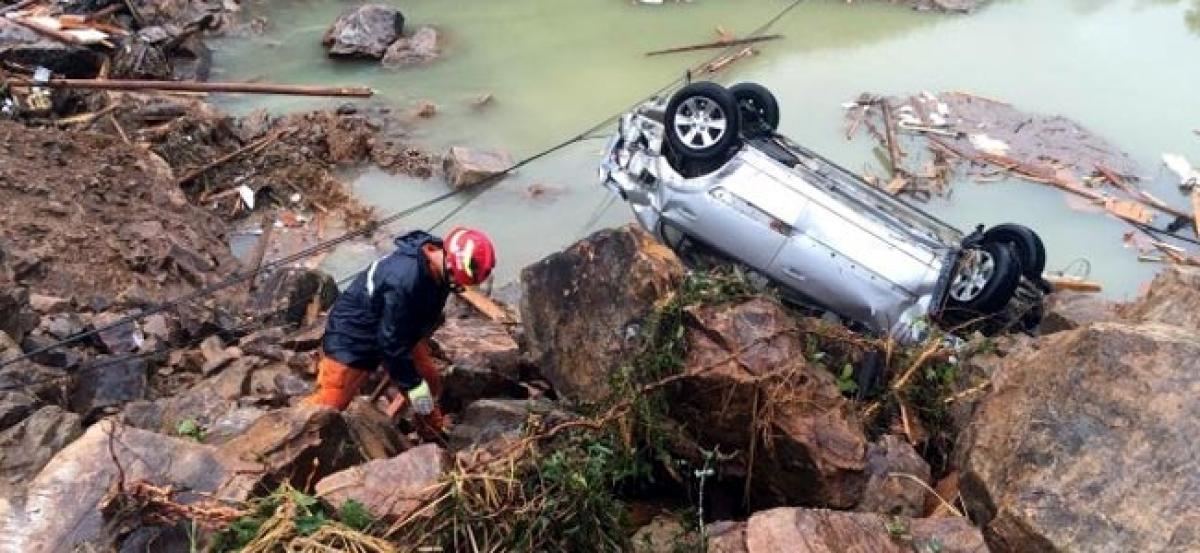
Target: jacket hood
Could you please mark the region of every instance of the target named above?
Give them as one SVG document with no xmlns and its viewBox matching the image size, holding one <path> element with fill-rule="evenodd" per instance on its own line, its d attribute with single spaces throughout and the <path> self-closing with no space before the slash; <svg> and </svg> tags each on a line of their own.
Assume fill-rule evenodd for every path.
<svg viewBox="0 0 1200 553">
<path fill-rule="evenodd" d="M 394 243 L 398 252 L 404 255 L 415 256 L 425 244 L 430 243 L 440 247 L 442 243 L 441 239 L 430 234 L 424 231 L 417 230 L 396 237 Z"/>
</svg>

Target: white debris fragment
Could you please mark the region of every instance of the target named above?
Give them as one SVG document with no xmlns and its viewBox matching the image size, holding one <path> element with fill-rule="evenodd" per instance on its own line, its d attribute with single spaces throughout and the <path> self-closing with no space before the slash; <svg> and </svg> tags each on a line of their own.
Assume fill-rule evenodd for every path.
<svg viewBox="0 0 1200 553">
<path fill-rule="evenodd" d="M 1162 158 L 1165 165 L 1178 176 L 1181 186 L 1193 186 L 1200 183 L 1200 172 L 1193 168 L 1189 161 L 1181 155 L 1170 153 L 1163 153 Z"/>
<path fill-rule="evenodd" d="M 1000 140 L 992 138 L 985 134 L 973 134 L 968 136 L 970 143 L 976 150 L 993 155 L 1006 155 L 1010 148 L 1008 144 Z"/>
<path fill-rule="evenodd" d="M 240 185 L 237 189 L 238 194 L 247 208 L 253 210 L 255 205 L 255 192 L 248 185 Z"/>
</svg>

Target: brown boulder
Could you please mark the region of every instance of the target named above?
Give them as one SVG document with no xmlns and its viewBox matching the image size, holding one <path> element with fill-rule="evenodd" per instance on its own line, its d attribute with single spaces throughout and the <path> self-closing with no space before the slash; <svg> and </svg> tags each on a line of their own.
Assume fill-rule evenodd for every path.
<svg viewBox="0 0 1200 553">
<path fill-rule="evenodd" d="M 43 467 L 57 452 L 79 436 L 82 432 L 79 416 L 51 404 L 37 410 L 20 422 L 0 432 L 0 475 L 4 476 L 0 484 L 0 495 L 21 485 Z"/>
<path fill-rule="evenodd" d="M 391 418 L 363 398 L 356 398 L 342 414 L 354 444 L 365 459 L 384 459 L 392 457 L 408 448 L 409 444 Z"/>
<path fill-rule="evenodd" d="M 993 379 L 993 392 L 984 400 L 960 444 L 961 490 L 973 519 L 985 525 L 989 543 L 996 551 L 1200 551 L 1200 475 L 1196 437 L 1200 432 L 1200 345 L 1194 331 L 1154 323 L 1140 324 L 1098 323 L 1043 338 L 1040 349 L 1006 357 Z"/>
<path fill-rule="evenodd" d="M 776 302 L 758 297 L 739 304 L 701 308 L 693 314 L 693 321 L 687 333 L 688 353 L 683 369 L 695 374 L 683 380 L 670 415 L 695 432 L 700 442 L 720 445 L 723 451 L 750 451 L 752 439 L 756 440 L 752 471 L 752 497 L 758 505 L 807 505 L 849 509 L 859 502 L 865 481 L 867 439 L 849 401 L 843 398 L 830 371 L 806 362 L 805 341 L 795 319 Z"/>
<path fill-rule="evenodd" d="M 565 421 L 571 416 L 558 408 L 552 402 L 545 400 L 493 399 L 483 399 L 470 404 L 463 412 L 459 421 L 450 429 L 448 445 L 452 451 L 461 451 L 498 442 L 507 442 L 521 437 L 527 423 L 539 421 L 549 426 Z"/>
<path fill-rule="evenodd" d="M 422 26 L 415 31 L 411 37 L 402 37 L 396 40 L 387 50 L 382 59 L 382 65 L 387 68 L 397 68 L 428 63 L 437 59 L 440 55 L 439 43 L 440 39 L 438 31 L 434 28 L 429 26 Z"/>
<path fill-rule="evenodd" d="M 979 531 L 965 518 L 912 519 L 904 517 L 887 517 L 878 514 L 856 513 L 797 508 L 779 508 L 755 513 L 744 523 L 717 523 L 709 526 L 709 553 L 880 553 L 936 552 L 941 553 L 985 553 L 989 550 Z"/>
<path fill-rule="evenodd" d="M 444 451 L 435 444 L 425 444 L 388 459 L 376 460 L 329 475 L 318 482 L 315 489 L 318 496 L 333 509 L 339 509 L 349 500 L 357 501 L 367 508 L 376 518 L 393 520 L 405 517 L 422 505 L 422 501 L 447 469 L 448 460 Z"/>
<path fill-rule="evenodd" d="M 218 446 L 221 455 L 240 462 L 256 464 L 260 470 L 243 476 L 260 489 L 271 489 L 284 481 L 302 489 L 312 480 L 363 462 L 365 457 L 353 444 L 350 431 L 338 412 L 324 407 L 301 404 L 296 406 L 270 412 L 254 421 L 244 433 Z"/>
<path fill-rule="evenodd" d="M 29 294 L 26 288 L 0 284 L 0 331 L 6 334 L 13 340 L 19 343 L 29 331 L 38 326 L 39 318 L 32 310 L 29 305 Z"/>
<path fill-rule="evenodd" d="M 480 319 L 451 319 L 447 320 L 434 334 L 432 338 L 441 356 L 450 364 L 444 372 L 444 400 L 454 405 L 464 405 L 481 398 L 510 395 L 514 389 L 519 389 L 521 353 L 516 342 L 502 324 Z"/>
<path fill-rule="evenodd" d="M 867 455 L 867 469 L 868 478 L 862 499 L 856 508 L 858 511 L 900 516 L 917 517 L 923 515 L 928 486 L 931 479 L 931 470 L 928 464 L 909 443 L 894 435 L 885 435 L 878 442 L 870 444 Z"/>
<path fill-rule="evenodd" d="M 234 474 L 254 467 L 219 458 L 212 447 L 123 426 L 109 421 L 103 421 L 90 427 L 84 435 L 54 456 L 28 484 L 25 495 L 0 494 L 0 550 L 9 551 L 40 552 L 87 550 L 112 550 L 114 544 L 104 544 L 103 540 L 110 539 L 110 529 L 100 510 L 121 473 L 127 483 L 139 481 L 197 494 L 210 494 L 216 498 L 238 501 L 248 498 L 252 489 L 238 486 Z M 175 498 L 186 502 L 195 497 L 186 492 Z M 121 467 L 113 462 L 114 456 Z"/>
<path fill-rule="evenodd" d="M 1117 306 L 1113 303 L 1105 300 L 1094 294 L 1067 292 L 1057 292 L 1046 297 L 1045 314 L 1038 328 L 1038 332 L 1043 335 L 1074 329 L 1089 323 L 1096 322 L 1111 321 L 1117 319 Z"/>
<path fill-rule="evenodd" d="M 443 170 L 446 181 L 453 189 L 461 189 L 476 185 L 489 178 L 509 170 L 514 164 L 512 158 L 506 152 L 477 150 L 459 146 L 453 146 L 449 150 L 443 159 Z"/>
<path fill-rule="evenodd" d="M 1200 332 L 1200 268 L 1169 265 L 1162 270 L 1151 282 L 1145 294 L 1133 302 L 1120 306 L 1118 312 L 1122 318 L 1131 322 L 1155 322 L 1180 326 L 1194 332 Z"/>
<path fill-rule="evenodd" d="M 630 346 L 629 337 L 637 334 L 637 326 L 656 304 L 675 290 L 683 275 L 683 266 L 673 253 L 640 228 L 630 225 L 616 229 L 601 230 L 570 247 L 524 269 L 521 275 L 523 289 L 520 311 L 528 347 L 541 371 L 561 396 L 584 401 L 596 401 L 607 395 L 609 379 Z"/>
</svg>

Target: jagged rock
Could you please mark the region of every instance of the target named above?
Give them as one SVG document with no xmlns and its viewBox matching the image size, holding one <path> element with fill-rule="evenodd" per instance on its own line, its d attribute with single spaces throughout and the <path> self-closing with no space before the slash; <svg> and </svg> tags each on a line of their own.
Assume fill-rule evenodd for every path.
<svg viewBox="0 0 1200 553">
<path fill-rule="evenodd" d="M 351 436 L 364 458 L 373 460 L 390 458 L 407 449 L 409 445 L 406 439 L 399 431 L 395 423 L 385 414 L 362 398 L 356 398 L 342 414 Z"/>
<path fill-rule="evenodd" d="M 20 361 L 0 368 L 0 391 L 17 391 L 31 395 L 49 403 L 65 403 L 69 397 L 75 381 L 65 370 L 49 367 L 26 361 Z"/>
<path fill-rule="evenodd" d="M 27 493 L 22 496 L 0 494 L 0 549 L 7 551 L 72 551 L 85 542 L 94 546 L 111 537 L 101 508 L 121 472 L 127 483 L 141 481 L 182 491 L 172 499 L 186 503 L 196 500 L 198 494 L 210 494 L 215 498 L 239 501 L 247 499 L 253 490 L 239 474 L 243 471 L 253 470 L 254 466 L 218 456 L 212 447 L 120 425 L 110 421 L 103 421 L 90 427 L 83 436 L 58 453 L 26 486 Z M 110 551 L 115 544 L 109 543 L 93 549 Z M 121 469 L 112 461 L 114 455 Z"/>
<path fill-rule="evenodd" d="M 909 443 L 894 435 L 885 435 L 877 442 L 869 445 L 867 455 L 867 469 L 868 478 L 862 499 L 855 510 L 866 512 L 913 517 L 923 515 L 928 485 L 931 479 L 931 470 L 928 464 Z M 908 475 L 918 480 L 913 482 L 912 478 L 893 476 L 897 474 Z"/>
<path fill-rule="evenodd" d="M 421 500 L 447 469 L 448 461 L 445 451 L 434 444 L 425 444 L 388 459 L 379 459 L 332 474 L 318 481 L 315 488 L 318 496 L 330 507 L 338 509 L 349 500 L 357 501 L 367 508 L 375 517 L 390 520 L 403 518 L 422 505 Z"/>
<path fill-rule="evenodd" d="M 66 44 L 43 37 L 36 32 L 0 17 L 0 61 L 13 63 L 28 67 L 46 66 L 56 74 L 71 78 L 91 78 L 96 76 L 103 61 L 102 55 L 85 47 Z"/>
<path fill-rule="evenodd" d="M 29 294 L 25 288 L 8 285 L 9 286 L 0 286 L 0 332 L 4 332 L 15 341 L 20 342 L 28 332 L 38 325 L 39 317 L 29 308 Z"/>
<path fill-rule="evenodd" d="M 5 430 L 23 420 L 38 406 L 39 402 L 34 398 L 23 393 L 8 391 L 0 391 L 0 430 Z"/>
<path fill-rule="evenodd" d="M 73 304 L 70 300 L 54 296 L 31 293 L 29 296 L 29 305 L 35 311 L 43 315 L 51 315 L 61 313 L 70 309 Z"/>
<path fill-rule="evenodd" d="M 31 355 L 30 360 L 36 363 L 50 367 L 65 369 L 72 369 L 79 366 L 85 358 L 78 350 L 67 347 L 57 347 L 44 351 L 40 350 L 53 345 L 60 340 L 54 337 L 34 333 L 26 336 L 21 345 L 21 349 L 26 353 Z"/>
<path fill-rule="evenodd" d="M 551 426 L 568 418 L 568 414 L 556 408 L 552 402 L 544 400 L 521 400 L 484 399 L 471 403 L 462 413 L 459 421 L 450 429 L 448 445 L 452 451 L 460 451 L 489 444 L 496 441 L 505 441 L 519 438 L 526 423 L 535 417 Z"/>
<path fill-rule="evenodd" d="M 78 314 L 72 313 L 57 314 L 59 315 L 46 316 L 42 318 L 38 328 L 56 340 L 63 340 L 69 337 L 82 332 L 85 330 L 85 326 Z"/>
<path fill-rule="evenodd" d="M 4 496 L 12 490 L 17 488 L 36 473 L 61 449 L 80 435 L 82 430 L 79 416 L 53 405 L 48 405 L 40 408 L 20 422 L 0 432 L 0 473 L 3 479 L 0 483 L 0 496 Z"/>
<path fill-rule="evenodd" d="M 673 253 L 639 228 L 630 225 L 617 229 L 600 231 L 563 251 L 552 255 L 522 270 L 521 318 L 530 352 L 543 374 L 561 396 L 584 401 L 597 401 L 607 393 L 610 375 L 616 368 L 630 344 L 628 337 L 636 334 L 636 327 L 656 302 L 668 295 L 682 279 L 683 266 Z"/>
<path fill-rule="evenodd" d="M 993 377 L 993 392 L 986 398 L 959 444 L 958 463 L 962 472 L 960 489 L 973 519 L 984 525 L 989 544 L 995 551 L 1200 551 L 1200 534 L 1195 523 L 1200 519 L 1200 473 L 1195 439 L 1200 430 L 1200 341 L 1193 330 L 1159 324 L 1096 323 L 1043 338 L 1039 349 L 1008 356 Z"/>
<path fill-rule="evenodd" d="M 230 363 L 243 356 L 240 349 L 235 347 L 225 348 L 219 336 L 214 335 L 207 338 L 201 342 L 199 349 L 200 353 L 203 358 L 203 363 L 201 366 L 201 373 L 207 376 L 212 374 L 224 368 Z"/>
<path fill-rule="evenodd" d="M 674 553 L 678 551 L 694 551 L 698 550 L 699 540 L 695 533 L 685 528 L 676 518 L 660 515 L 647 524 L 636 531 L 631 538 L 632 552 L 637 553 Z"/>
<path fill-rule="evenodd" d="M 326 32 L 322 41 L 331 56 L 364 57 L 379 59 L 383 57 L 389 46 L 400 37 L 403 30 L 404 16 L 396 9 L 381 4 L 367 4 L 345 10 Z"/>
<path fill-rule="evenodd" d="M 304 321 L 309 311 L 324 311 L 330 308 L 339 293 L 336 282 L 330 275 L 321 271 L 288 266 L 271 273 L 256 289 L 249 303 L 248 309 L 253 313 L 263 317 L 263 326 L 290 325 L 298 325 Z"/>
<path fill-rule="evenodd" d="M 137 352 L 144 343 L 144 335 L 132 321 L 120 323 L 113 327 L 101 331 L 96 335 L 101 344 L 108 353 L 115 354 L 123 354 Z M 116 313 L 104 312 L 96 315 L 93 319 L 92 324 L 94 328 L 101 329 L 117 323 L 128 315 L 124 313 Z"/>
<path fill-rule="evenodd" d="M 209 444 L 221 444 L 245 433 L 254 423 L 267 414 L 266 410 L 251 406 L 238 406 L 223 414 L 204 430 L 203 442 Z"/>
<path fill-rule="evenodd" d="M 696 374 L 682 380 L 676 400 L 671 402 L 671 416 L 692 430 L 703 443 L 719 444 L 723 451 L 747 450 L 752 438 L 760 440 L 754 460 L 751 497 L 759 506 L 806 505 L 850 509 L 861 499 L 865 481 L 867 440 L 850 402 L 842 397 L 832 372 L 806 362 L 805 339 L 795 319 L 777 303 L 760 297 L 737 304 L 705 307 L 694 312 L 687 334 L 688 351 L 683 370 Z M 770 436 L 770 445 L 755 437 L 755 429 L 765 424 L 762 432 Z M 758 419 L 751 406 L 757 404 L 759 413 L 769 413 L 768 419 Z"/>
<path fill-rule="evenodd" d="M 221 454 L 239 460 L 258 464 L 260 471 L 252 477 L 259 488 L 272 489 L 284 481 L 302 489 L 310 481 L 363 462 L 365 458 L 353 445 L 347 425 L 337 411 L 317 406 L 301 404 L 296 406 L 273 411 L 258 419 L 242 434 L 220 445 Z"/>
<path fill-rule="evenodd" d="M 1200 332 L 1200 268 L 1168 265 L 1151 281 L 1145 294 L 1131 303 L 1119 307 L 1118 312 L 1123 319 L 1134 322 L 1156 322 L 1180 326 L 1194 332 Z"/>
<path fill-rule="evenodd" d="M 23 354 L 22 347 L 5 332 L 0 331 L 0 362 L 8 361 L 20 356 Z"/>
<path fill-rule="evenodd" d="M 512 395 L 519 387 L 521 353 L 516 343 L 501 324 L 479 319 L 449 319 L 433 334 L 433 340 L 437 348 L 450 365 L 443 373 L 443 400 L 453 405 L 465 405 L 480 398 Z"/>
<path fill-rule="evenodd" d="M 513 160 L 506 152 L 477 150 L 459 146 L 452 146 L 443 159 L 443 170 L 446 181 L 452 188 L 457 189 L 467 188 L 480 183 L 493 176 L 504 172 L 513 166 Z"/>
<path fill-rule="evenodd" d="M 421 26 L 411 36 L 398 38 L 387 50 L 382 59 L 382 66 L 389 68 L 397 68 L 428 63 L 437 59 L 440 55 L 439 41 L 440 39 L 438 31 L 434 28 L 429 26 Z"/>
<path fill-rule="evenodd" d="M 1117 306 L 1093 294 L 1065 292 L 1058 292 L 1047 296 L 1044 317 L 1038 328 L 1038 332 L 1043 335 L 1074 329 L 1092 322 L 1112 321 L 1117 319 Z"/>
<path fill-rule="evenodd" d="M 127 402 L 143 399 L 147 391 L 148 366 L 143 358 L 135 356 L 106 356 L 98 358 L 81 369 L 71 399 L 71 409 L 80 414 L 88 421 L 92 421 L 103 415 L 113 413 Z"/>
<path fill-rule="evenodd" d="M 304 328 L 294 332 L 285 337 L 280 343 L 282 347 L 292 350 L 301 351 L 309 351 L 317 349 L 320 345 L 324 335 L 325 323 L 325 317 Z"/>
<path fill-rule="evenodd" d="M 918 519 L 870 514 L 784 507 L 754 513 L 748 521 L 739 523 L 717 523 L 709 526 L 709 553 L 772 553 L 784 551 L 791 553 L 838 553 L 843 552 L 898 553 L 927 552 L 950 553 L 987 553 L 988 549 L 978 529 L 963 517 Z"/>
<path fill-rule="evenodd" d="M 239 399 L 248 393 L 252 374 L 262 363 L 261 359 L 250 357 L 243 357 L 215 375 L 195 383 L 182 392 L 156 401 L 159 407 L 156 414 L 159 425 L 152 429 L 170 433 L 182 422 L 191 420 L 204 429 L 209 429 L 227 413 L 236 407 Z M 213 435 L 212 441 L 220 438 Z"/>
</svg>

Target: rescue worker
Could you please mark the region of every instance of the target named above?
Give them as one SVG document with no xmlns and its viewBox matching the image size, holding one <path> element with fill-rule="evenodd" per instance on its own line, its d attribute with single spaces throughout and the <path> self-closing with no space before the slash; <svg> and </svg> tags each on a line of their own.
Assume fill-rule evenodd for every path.
<svg viewBox="0 0 1200 553">
<path fill-rule="evenodd" d="M 442 319 L 442 311 L 450 293 L 483 283 L 492 272 L 496 260 L 494 246 L 485 233 L 457 226 L 447 234 L 444 241 L 423 231 L 410 232 L 395 239 L 396 251 L 374 262 L 356 278 L 338 298 L 329 314 L 318 367 L 317 388 L 307 401 L 341 410 L 346 409 L 372 371 L 381 364 L 394 382 L 404 390 L 413 409 L 430 428 L 440 431 L 444 425 L 436 402 L 441 390 L 441 379 L 431 353 L 428 338 Z"/>
</svg>

